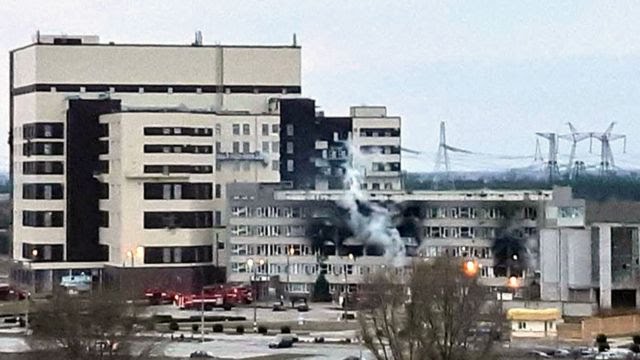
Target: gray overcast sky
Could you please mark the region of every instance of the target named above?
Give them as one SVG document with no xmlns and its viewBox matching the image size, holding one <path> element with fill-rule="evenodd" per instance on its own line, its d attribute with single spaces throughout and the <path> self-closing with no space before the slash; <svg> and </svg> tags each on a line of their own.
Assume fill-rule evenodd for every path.
<svg viewBox="0 0 640 360">
<path fill-rule="evenodd" d="M 196 30 L 202 30 L 205 43 L 240 44 L 288 44 L 296 32 L 303 51 L 303 95 L 314 98 L 329 115 L 347 114 L 349 105 L 372 104 L 386 105 L 390 113 L 403 117 L 403 146 L 429 152 L 422 160 L 406 158 L 405 167 L 410 170 L 431 170 L 437 144 L 439 121 L 446 120 L 449 144 L 486 153 L 534 155 L 536 131 L 566 132 L 568 120 L 582 131 L 603 131 L 610 121 L 617 121 L 616 132 L 629 135 L 628 153 L 622 161 L 638 163 L 640 127 L 640 2 L 634 1 L 408 1 L 220 1 L 143 1 L 3 0 L 0 4 L 0 49 L 5 55 L 0 57 L 0 133 L 8 134 L 8 50 L 29 43 L 37 28 L 43 33 L 98 34 L 102 42 L 139 43 L 190 43 Z M 7 168 L 7 145 L 3 139 L 1 147 L 0 168 Z M 471 166 L 469 158 L 457 157 L 453 164 L 459 168 Z M 485 158 L 479 164 L 490 167 L 493 160 Z"/>
</svg>

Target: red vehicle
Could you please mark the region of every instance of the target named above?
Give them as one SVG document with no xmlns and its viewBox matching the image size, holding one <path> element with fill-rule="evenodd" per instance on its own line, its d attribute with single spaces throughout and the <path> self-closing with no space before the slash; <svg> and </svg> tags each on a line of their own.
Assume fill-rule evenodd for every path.
<svg viewBox="0 0 640 360">
<path fill-rule="evenodd" d="M 225 297 L 223 293 L 205 293 L 203 294 L 179 294 L 176 298 L 178 307 L 182 310 L 200 310 L 204 304 L 204 309 L 208 311 L 217 307 L 226 310 L 230 310 L 234 305 L 232 302 L 226 301 Z"/>
<path fill-rule="evenodd" d="M 145 296 L 148 300 L 151 305 L 170 304 L 174 302 L 177 295 L 175 291 L 164 290 L 157 288 L 151 288 L 145 290 Z"/>
<path fill-rule="evenodd" d="M 28 294 L 27 292 L 14 287 L 14 286 L 6 284 L 0 284 L 0 301 L 8 301 L 23 300 L 27 298 Z"/>
<path fill-rule="evenodd" d="M 253 300 L 252 292 L 250 287 L 240 285 L 238 286 L 226 286 L 224 287 L 226 294 L 227 300 L 232 302 L 236 304 L 252 304 Z"/>
<path fill-rule="evenodd" d="M 179 294 L 175 296 L 175 304 L 181 309 L 200 309 L 204 300 L 204 309 L 209 310 L 215 307 L 220 307 L 229 310 L 230 308 L 239 304 L 250 304 L 253 300 L 252 294 L 249 288 L 242 286 L 218 285 L 211 285 L 203 287 L 203 293 L 185 294 Z"/>
</svg>

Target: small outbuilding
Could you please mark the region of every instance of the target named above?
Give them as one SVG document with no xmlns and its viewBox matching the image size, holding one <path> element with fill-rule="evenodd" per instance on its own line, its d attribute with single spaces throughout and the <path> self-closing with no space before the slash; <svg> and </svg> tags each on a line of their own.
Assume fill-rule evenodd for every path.
<svg viewBox="0 0 640 360">
<path fill-rule="evenodd" d="M 514 308 L 507 311 L 507 318 L 511 324 L 511 338 L 555 338 L 557 335 L 557 325 L 562 322 L 560 310 L 555 308 L 537 309 Z"/>
</svg>

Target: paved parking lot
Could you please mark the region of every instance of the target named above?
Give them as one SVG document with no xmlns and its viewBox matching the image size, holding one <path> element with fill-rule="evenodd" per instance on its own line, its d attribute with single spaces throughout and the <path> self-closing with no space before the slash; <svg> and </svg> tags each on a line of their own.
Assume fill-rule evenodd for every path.
<svg viewBox="0 0 640 360">
<path fill-rule="evenodd" d="M 258 322 L 284 322 L 297 321 L 301 318 L 306 321 L 339 321 L 342 311 L 335 308 L 335 305 L 329 304 L 317 304 L 311 303 L 309 312 L 299 312 L 295 309 L 288 308 L 286 311 L 278 312 L 274 312 L 266 303 L 264 307 L 257 308 L 256 312 L 257 316 Z M 154 315 L 170 315 L 175 318 L 187 318 L 191 316 L 200 316 L 201 312 L 192 310 L 181 310 L 173 305 L 160 305 L 158 306 L 150 306 L 145 308 L 143 315 L 149 316 Z M 244 316 L 249 321 L 253 321 L 254 311 L 252 305 L 240 307 L 235 307 L 228 311 L 216 308 L 211 311 L 205 311 L 206 315 Z"/>
</svg>

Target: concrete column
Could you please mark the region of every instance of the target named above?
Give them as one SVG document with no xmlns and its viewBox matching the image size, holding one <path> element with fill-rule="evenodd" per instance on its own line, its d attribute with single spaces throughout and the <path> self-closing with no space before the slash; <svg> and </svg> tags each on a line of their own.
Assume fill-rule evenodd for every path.
<svg viewBox="0 0 640 360">
<path fill-rule="evenodd" d="M 600 309 L 610 309 L 612 306 L 612 280 L 611 257 L 611 227 L 607 225 L 599 225 L 599 275 L 600 297 Z"/>
</svg>

